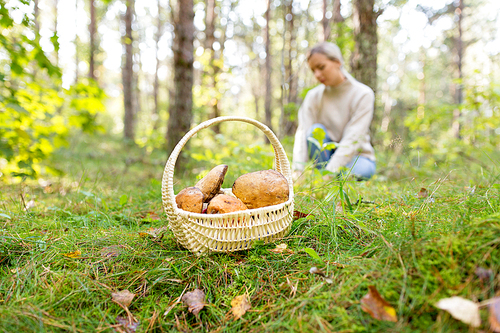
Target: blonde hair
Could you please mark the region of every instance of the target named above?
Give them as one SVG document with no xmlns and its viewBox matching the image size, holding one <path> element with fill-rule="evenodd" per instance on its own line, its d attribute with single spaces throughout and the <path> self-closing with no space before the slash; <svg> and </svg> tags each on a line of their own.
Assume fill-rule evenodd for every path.
<svg viewBox="0 0 500 333">
<path fill-rule="evenodd" d="M 325 55 L 327 58 L 333 61 L 339 61 L 342 66 L 344 65 L 344 61 L 339 47 L 335 44 L 328 42 L 323 42 L 317 44 L 309 50 L 307 54 L 306 59 L 309 60 L 312 55 L 318 53 Z"/>
</svg>

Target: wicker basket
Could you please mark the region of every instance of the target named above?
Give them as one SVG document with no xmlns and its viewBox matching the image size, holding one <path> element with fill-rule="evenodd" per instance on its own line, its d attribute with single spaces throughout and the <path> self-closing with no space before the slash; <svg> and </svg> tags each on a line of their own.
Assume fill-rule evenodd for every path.
<svg viewBox="0 0 500 333">
<path fill-rule="evenodd" d="M 291 176 L 290 165 L 283 147 L 275 135 L 267 126 L 253 119 L 244 117 L 218 117 L 200 124 L 187 133 L 178 143 L 171 154 L 165 166 L 162 183 L 162 200 L 164 208 L 169 220 L 169 227 L 180 244 L 194 253 L 199 255 L 210 251 L 221 252 L 228 252 L 249 249 L 255 240 L 261 240 L 267 243 L 282 237 L 289 231 L 293 216 L 294 206 L 293 182 Z M 225 121 L 239 121 L 251 124 L 263 131 L 273 146 L 275 154 L 274 165 L 275 170 L 283 174 L 289 185 L 289 200 L 277 205 L 223 214 L 203 214 L 188 212 L 177 208 L 173 186 L 173 177 L 175 164 L 181 150 L 189 139 L 195 135 L 200 130 Z M 222 189 L 227 194 L 232 195 L 231 189 Z"/>
</svg>

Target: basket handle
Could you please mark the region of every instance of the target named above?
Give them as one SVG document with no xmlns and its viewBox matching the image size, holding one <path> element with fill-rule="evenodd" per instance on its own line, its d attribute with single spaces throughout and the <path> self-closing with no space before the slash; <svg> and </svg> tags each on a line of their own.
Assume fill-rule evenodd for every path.
<svg viewBox="0 0 500 333">
<path fill-rule="evenodd" d="M 217 117 L 201 123 L 189 131 L 177 144 L 169 157 L 165 167 L 162 182 L 162 197 L 164 206 L 176 207 L 175 200 L 175 196 L 173 186 L 173 175 L 176 161 L 182 149 L 190 138 L 191 138 L 200 130 L 225 121 L 239 121 L 248 123 L 253 125 L 260 129 L 266 136 L 268 138 L 274 149 L 275 155 L 274 163 L 276 171 L 280 172 L 286 179 L 289 185 L 290 193 L 293 197 L 293 184 L 291 176 L 290 164 L 283 147 L 274 133 L 265 125 L 256 120 L 247 117 L 227 116 Z"/>
</svg>

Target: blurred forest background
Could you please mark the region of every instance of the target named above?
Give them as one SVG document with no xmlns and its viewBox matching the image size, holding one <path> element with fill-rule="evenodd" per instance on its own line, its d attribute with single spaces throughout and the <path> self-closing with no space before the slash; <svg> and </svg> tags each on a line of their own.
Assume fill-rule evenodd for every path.
<svg viewBox="0 0 500 333">
<path fill-rule="evenodd" d="M 107 140 L 119 140 L 125 148 L 132 146 L 142 148 L 141 162 L 147 161 L 151 154 L 160 154 L 159 162 L 164 164 L 170 151 L 193 125 L 219 115 L 242 115 L 254 118 L 270 126 L 291 154 L 298 109 L 306 92 L 316 84 L 305 60 L 306 49 L 323 39 L 337 43 L 343 52 L 347 69 L 358 79 L 376 91 L 376 111 L 371 131 L 377 154 L 379 177 L 399 177 L 402 158 L 419 168 L 430 168 L 442 163 L 473 163 L 486 168 L 500 147 L 500 2 L 493 0 L 254 0 L 0 0 L 0 182 L 16 182 L 27 178 L 62 173 L 51 157 L 56 150 L 67 148 L 73 137 L 92 136 L 103 146 Z M 259 154 L 269 156 L 262 133 L 244 126 L 224 124 L 190 141 L 190 153 L 178 161 L 178 167 L 196 173 L 196 162 L 210 161 L 216 163 L 224 157 L 237 156 L 244 146 L 251 150 L 256 164 L 260 163 Z"/>
</svg>

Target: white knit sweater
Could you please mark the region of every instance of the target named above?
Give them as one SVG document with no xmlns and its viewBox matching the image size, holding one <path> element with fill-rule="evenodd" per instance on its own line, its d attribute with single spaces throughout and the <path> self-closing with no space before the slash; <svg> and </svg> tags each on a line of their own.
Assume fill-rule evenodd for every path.
<svg viewBox="0 0 500 333">
<path fill-rule="evenodd" d="M 373 117 L 374 107 L 374 93 L 372 89 L 356 80 L 345 71 L 346 80 L 338 86 L 332 87 L 321 84 L 308 92 L 298 112 L 298 126 L 295 137 L 292 170 L 303 170 L 308 160 L 307 137 L 307 131 L 314 123 L 322 123 L 327 129 L 328 136 L 335 142 L 340 144 L 325 168 L 332 172 L 337 172 L 341 166 L 345 166 L 351 161 L 353 157 L 359 155 L 375 161 L 374 150 L 370 142 L 369 127 Z"/>
</svg>

